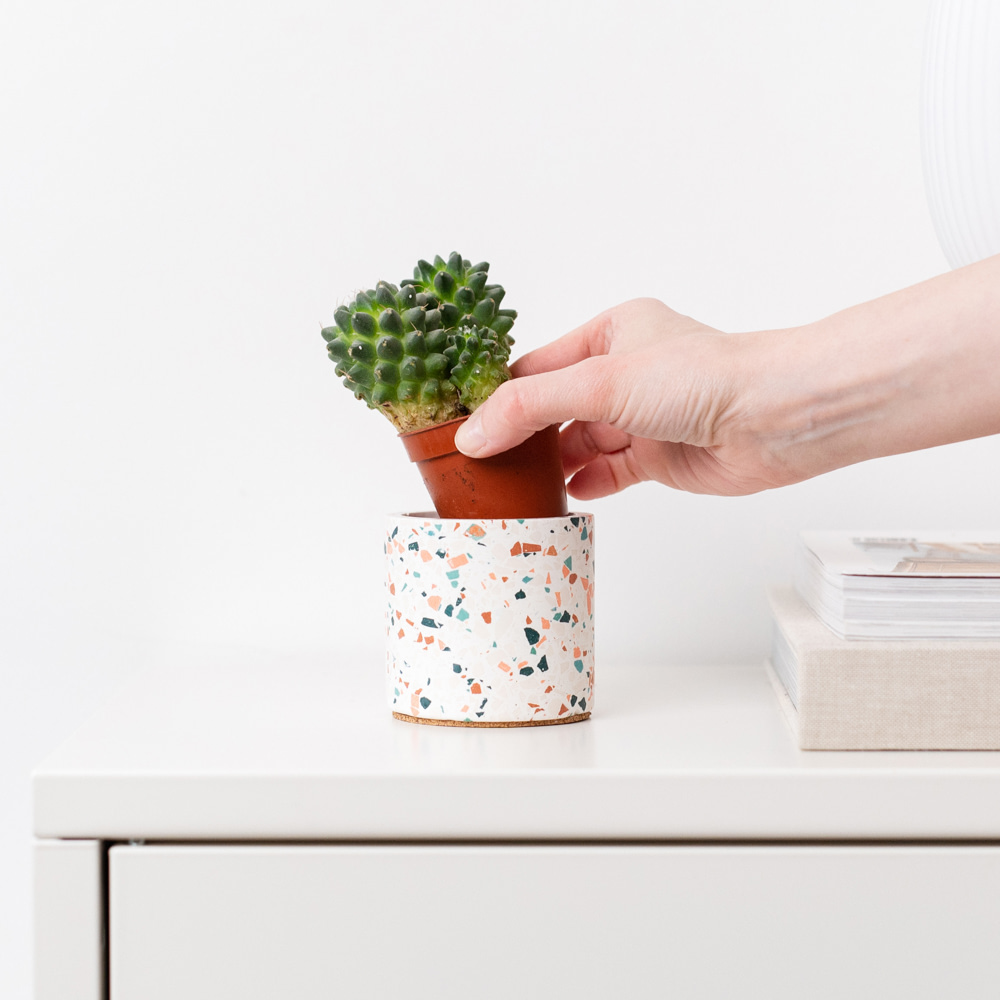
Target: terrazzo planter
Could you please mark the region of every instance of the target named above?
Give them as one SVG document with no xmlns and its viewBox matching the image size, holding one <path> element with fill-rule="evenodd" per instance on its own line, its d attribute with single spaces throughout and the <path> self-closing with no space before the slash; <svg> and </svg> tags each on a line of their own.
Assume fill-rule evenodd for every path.
<svg viewBox="0 0 1000 1000">
<path fill-rule="evenodd" d="M 530 518 L 564 516 L 568 513 L 564 476 L 560 453 L 558 426 L 554 425 L 536 433 L 519 445 L 507 451 L 485 459 L 472 459 L 459 452 L 455 444 L 455 433 L 467 416 L 399 435 L 409 458 L 416 463 L 438 514 L 444 517 L 509 518 L 515 515 Z"/>
<path fill-rule="evenodd" d="M 592 515 L 518 519 L 444 519 L 432 514 L 391 515 L 387 528 L 387 676 L 389 700 L 394 717 L 405 721 L 456 726 L 530 726 L 582 721 L 591 714 L 594 692 L 594 527 Z"/>
</svg>

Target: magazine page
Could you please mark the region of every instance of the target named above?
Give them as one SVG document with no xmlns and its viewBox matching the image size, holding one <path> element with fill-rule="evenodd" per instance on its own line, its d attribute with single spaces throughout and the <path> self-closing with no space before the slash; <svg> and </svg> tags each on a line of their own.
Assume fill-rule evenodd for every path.
<svg viewBox="0 0 1000 1000">
<path fill-rule="evenodd" d="M 802 544 L 822 563 L 824 572 L 847 576 L 951 578 L 983 578 L 1000 577 L 1000 531 L 927 531 L 878 534 L 858 531 L 806 531 L 801 533 Z"/>
</svg>

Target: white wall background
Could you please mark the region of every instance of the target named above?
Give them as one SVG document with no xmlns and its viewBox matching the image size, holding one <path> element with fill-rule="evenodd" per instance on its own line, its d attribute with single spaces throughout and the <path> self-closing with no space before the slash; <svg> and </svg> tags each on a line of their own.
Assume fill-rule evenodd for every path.
<svg viewBox="0 0 1000 1000">
<path fill-rule="evenodd" d="M 339 387 L 318 332 L 341 300 L 380 277 L 399 280 L 417 258 L 454 250 L 489 261 L 519 314 L 518 349 L 536 347 L 613 303 L 649 294 L 726 331 L 797 324 L 944 270 L 926 210 L 920 171 L 918 103 L 924 4 L 905 0 L 842 0 L 838 3 L 720 0 L 462 4 L 443 2 L 60 3 L 7 1 L 0 24 L 0 663 L 0 994 L 28 996 L 30 937 L 29 768 L 132 671 L 183 656 L 192 643 L 238 645 L 325 653 L 333 669 L 381 670 L 381 514 L 426 503 L 389 425 Z M 795 535 L 803 526 L 995 526 L 1000 440 L 989 439 L 854 467 L 784 491 L 741 499 L 689 497 L 649 484 L 589 506 L 599 516 L 599 654 L 603 670 L 630 660 L 709 663 L 761 658 L 767 641 L 764 583 L 788 579 Z M 671 584 L 649 589 L 634 553 L 653 547 L 674 565 Z"/>
</svg>

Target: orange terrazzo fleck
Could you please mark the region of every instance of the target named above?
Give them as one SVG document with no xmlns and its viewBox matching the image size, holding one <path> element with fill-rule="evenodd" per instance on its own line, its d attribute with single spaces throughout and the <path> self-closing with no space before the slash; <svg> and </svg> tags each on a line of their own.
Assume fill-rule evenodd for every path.
<svg viewBox="0 0 1000 1000">
<path fill-rule="evenodd" d="M 449 566 L 454 569 L 464 565 L 468 564 L 469 560 L 467 555 L 463 553 L 447 560 Z"/>
<path fill-rule="evenodd" d="M 396 592 L 394 583 L 390 583 L 389 588 L 389 590 L 390 594 L 395 595 Z"/>
<path fill-rule="evenodd" d="M 428 605 L 434 610 L 438 610 L 440 608 L 442 601 L 441 595 L 431 595 L 427 601 Z"/>
<path fill-rule="evenodd" d="M 492 611 L 486 611 L 481 613 L 482 618 L 487 625 L 492 623 Z"/>
<path fill-rule="evenodd" d="M 542 628 L 545 630 L 549 629 L 551 624 L 550 620 L 543 617 L 541 619 Z"/>
<path fill-rule="evenodd" d="M 541 552 L 541 545 L 534 543 L 524 543 L 522 551 L 525 553 L 530 553 Z"/>
<path fill-rule="evenodd" d="M 544 552 L 546 556 L 556 556 L 557 552 L 554 545 L 550 545 L 548 549 Z"/>
<path fill-rule="evenodd" d="M 481 685 L 477 682 L 472 684 L 470 688 L 470 692 L 474 694 L 481 694 L 482 692 Z"/>
<path fill-rule="evenodd" d="M 429 562 L 433 557 L 429 551 L 425 550 L 421 550 L 420 553 L 421 559 L 425 562 Z"/>
<path fill-rule="evenodd" d="M 505 672 L 510 673 L 511 669 L 510 665 L 503 661 L 498 662 L 498 667 Z"/>
<path fill-rule="evenodd" d="M 468 536 L 473 538 L 480 539 L 484 537 L 486 532 L 480 525 L 474 524 L 469 526 L 465 533 Z"/>
<path fill-rule="evenodd" d="M 513 556 L 520 555 L 522 551 L 521 543 L 517 541 L 510 550 L 510 555 Z"/>
<path fill-rule="evenodd" d="M 558 714 L 560 716 L 568 711 L 568 710 L 565 704 L 561 704 Z"/>
</svg>

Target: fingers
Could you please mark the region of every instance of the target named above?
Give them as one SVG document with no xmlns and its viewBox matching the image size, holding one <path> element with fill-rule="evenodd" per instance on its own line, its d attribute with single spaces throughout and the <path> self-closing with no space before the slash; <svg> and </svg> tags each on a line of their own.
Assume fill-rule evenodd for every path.
<svg viewBox="0 0 1000 1000">
<path fill-rule="evenodd" d="M 613 310 L 608 310 L 569 333 L 523 356 L 510 367 L 515 377 L 534 375 L 571 366 L 590 357 L 607 354 L 610 344 Z"/>
<path fill-rule="evenodd" d="M 560 449 L 565 475 L 571 475 L 601 455 L 619 451 L 629 445 L 630 435 L 624 431 L 601 423 L 592 423 L 576 420 L 564 427 L 560 433 Z"/>
<path fill-rule="evenodd" d="M 621 381 L 603 357 L 591 357 L 571 366 L 505 382 L 470 417 L 460 428 L 456 436 L 456 445 L 464 454 L 478 458 L 487 457 L 515 446 L 545 427 L 572 419 L 607 422 L 614 419 L 616 399 Z"/>
<path fill-rule="evenodd" d="M 576 473 L 567 485 L 568 493 L 579 500 L 590 500 L 610 495 L 621 491 L 632 485 L 649 479 L 635 460 L 631 448 L 625 448 L 615 452 L 600 455 Z"/>
</svg>

